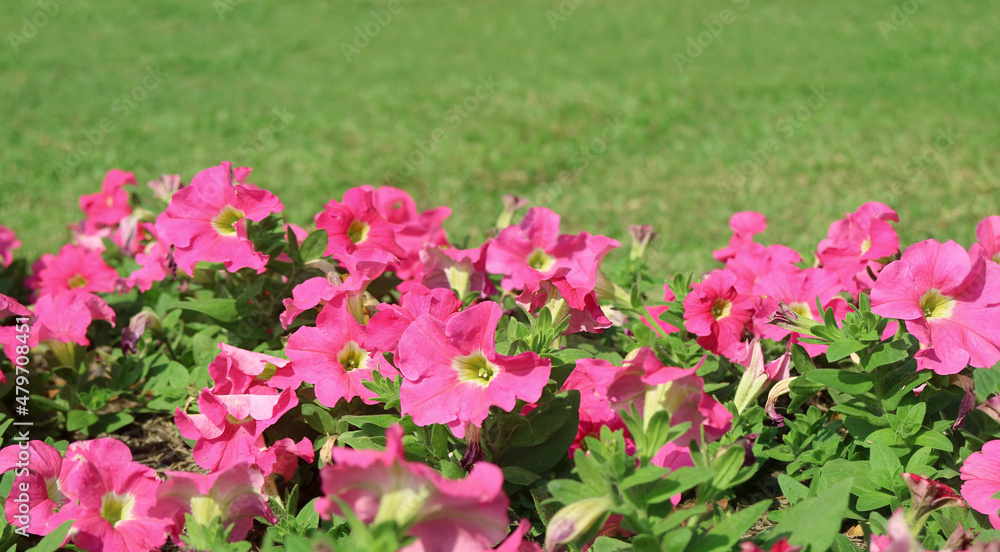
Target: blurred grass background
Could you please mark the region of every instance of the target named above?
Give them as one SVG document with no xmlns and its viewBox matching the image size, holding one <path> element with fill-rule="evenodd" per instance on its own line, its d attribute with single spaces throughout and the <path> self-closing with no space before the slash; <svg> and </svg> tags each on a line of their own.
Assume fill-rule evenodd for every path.
<svg viewBox="0 0 1000 552">
<path fill-rule="evenodd" d="M 168 172 L 189 177 L 224 160 L 255 168 L 251 181 L 280 195 L 289 221 L 306 225 L 323 204 L 356 184 L 391 184 L 410 191 L 423 209 L 445 203 L 455 210 L 447 226 L 454 240 L 481 238 L 500 210 L 500 195 L 511 192 L 560 212 L 565 232 L 605 233 L 628 244 L 627 224 L 652 224 L 661 236 L 653 246 L 653 265 L 666 272 L 712 267 L 711 250 L 727 243 L 727 219 L 736 210 L 758 210 L 770 218 L 763 242 L 783 242 L 808 255 L 831 222 L 869 200 L 883 201 L 899 211 L 904 244 L 930 237 L 972 243 L 974 226 L 983 216 L 1000 212 L 1000 101 L 1000 12 L 987 0 L 850 0 L 839 2 L 735 0 L 675 1 L 548 0 L 407 1 L 386 21 L 389 1 L 247 0 L 129 2 L 105 0 L 65 0 L 51 17 L 37 1 L 0 2 L 0 114 L 0 223 L 14 229 L 25 244 L 19 257 L 54 251 L 69 237 L 65 225 L 80 219 L 77 196 L 98 191 L 104 172 L 115 167 L 135 172 L 142 183 Z M 490 75 L 499 85 L 471 110 L 455 111 Z M 412 169 L 404 160 L 433 136 L 442 136 Z M 293 118 L 268 137 L 276 108 Z M 622 123 L 614 133 L 605 131 L 614 119 Z M 374 37 L 355 41 L 366 27 Z M 345 56 L 345 45 L 365 46 Z M 88 149 L 87 134 L 101 139 Z"/>
</svg>

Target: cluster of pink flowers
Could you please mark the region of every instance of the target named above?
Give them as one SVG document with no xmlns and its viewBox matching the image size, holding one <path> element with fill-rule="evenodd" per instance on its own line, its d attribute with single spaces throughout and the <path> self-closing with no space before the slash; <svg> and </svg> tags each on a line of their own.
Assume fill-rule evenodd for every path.
<svg viewBox="0 0 1000 552">
<path fill-rule="evenodd" d="M 230 541 L 243 540 L 256 516 L 274 519 L 261 492 L 264 481 L 259 471 L 242 463 L 212 475 L 171 473 L 172 478 L 164 483 L 152 469 L 134 461 L 127 445 L 115 439 L 102 438 L 89 441 L 78 441 L 69 445 L 64 456 L 54 447 L 41 441 L 28 441 L 0 449 L 0 473 L 13 470 L 15 474 L 12 491 L 5 501 L 5 513 L 8 521 L 27 533 L 45 535 L 64 522 L 73 521 L 67 540 L 85 550 L 101 550 L 107 552 L 144 551 L 159 547 L 170 534 L 180 543 L 179 534 L 185 523 L 185 514 L 199 512 L 193 518 L 201 524 L 220 523 L 231 527 Z"/>
</svg>

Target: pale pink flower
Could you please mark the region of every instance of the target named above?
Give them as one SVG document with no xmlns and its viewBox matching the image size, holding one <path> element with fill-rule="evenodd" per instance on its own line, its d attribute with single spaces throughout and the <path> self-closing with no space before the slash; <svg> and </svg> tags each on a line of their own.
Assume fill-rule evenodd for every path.
<svg viewBox="0 0 1000 552">
<path fill-rule="evenodd" d="M 493 283 L 489 280 L 486 268 L 486 252 L 489 244 L 484 244 L 478 248 L 460 249 L 437 247 L 427 247 L 420 251 L 419 259 L 422 264 L 419 282 L 428 288 L 450 288 L 461 297 L 476 291 L 482 299 L 497 292 Z M 404 292 L 413 284 L 409 282 L 404 282 L 397 288 Z"/>
<path fill-rule="evenodd" d="M 174 246 L 174 257 L 178 268 L 192 276 L 194 267 L 200 261 L 224 264 L 227 271 L 234 272 L 242 268 L 250 268 L 259 272 L 263 270 L 268 260 L 267 256 L 255 250 L 247 235 L 246 220 L 260 222 L 270 214 L 279 212 L 285 207 L 276 196 L 244 181 L 251 170 L 247 168 L 233 169 L 230 162 L 200 172 L 192 180 L 190 185 L 175 192 L 165 212 L 166 216 L 157 228 L 161 238 Z"/>
<path fill-rule="evenodd" d="M 374 369 L 391 378 L 396 372 L 380 354 L 373 354 L 373 350 L 367 345 L 365 328 L 357 322 L 347 308 L 346 301 L 329 302 L 319 314 L 315 327 L 305 326 L 299 328 L 290 336 L 286 348 L 286 353 L 291 360 L 296 376 L 315 386 L 316 398 L 321 404 L 333 408 L 342 399 L 349 401 L 357 396 L 369 404 L 374 404 L 375 394 L 363 385 L 363 381 L 371 381 Z"/>
<path fill-rule="evenodd" d="M 988 516 L 994 529 L 1000 529 L 1000 499 L 994 497 L 1000 492 L 1000 440 L 992 440 L 984 444 L 980 452 L 973 453 L 967 457 L 960 468 L 961 478 L 963 482 L 960 491 L 962 496 L 968 503 L 971 508 Z"/>
<path fill-rule="evenodd" d="M 171 534 L 175 543 L 182 544 L 180 536 L 185 524 L 185 514 L 191 514 L 194 521 L 205 527 L 220 523 L 224 526 L 231 526 L 227 541 L 236 542 L 245 539 L 256 517 L 262 517 L 274 524 L 277 520 L 267 504 L 266 498 L 263 493 L 264 478 L 260 471 L 244 463 L 240 463 L 221 471 L 209 474 L 196 474 L 187 472 L 165 471 L 167 478 L 158 488 L 156 505 L 150 512 L 158 517 L 170 518 L 173 522 Z"/>
<path fill-rule="evenodd" d="M 13 262 L 13 251 L 22 246 L 21 242 L 17 238 L 15 232 L 1 225 L 0 226 L 0 266 L 7 267 Z"/>
<path fill-rule="evenodd" d="M 442 206 L 419 213 L 415 202 L 409 194 L 403 190 L 387 186 L 377 188 L 361 187 L 372 191 L 374 206 L 381 216 L 394 225 L 394 239 L 404 253 L 395 266 L 397 276 L 405 280 L 414 278 L 421 270 L 420 252 L 426 247 L 448 247 L 448 240 L 442 223 L 451 215 L 451 208 Z"/>
<path fill-rule="evenodd" d="M 900 260 L 892 262 L 883 269 L 871 292 L 871 309 L 876 315 L 905 321 L 907 330 L 919 340 L 923 347 L 916 355 L 919 369 L 931 369 L 940 374 L 954 374 L 969 366 L 988 368 L 1000 361 L 1000 265 L 986 261 L 980 256 L 970 256 L 963 247 L 952 241 L 942 244 L 934 240 L 927 240 L 911 246 L 904 251 Z"/>
<path fill-rule="evenodd" d="M 39 295 L 51 294 L 64 290 L 73 290 L 92 293 L 105 292 L 114 292 L 119 275 L 114 269 L 106 264 L 98 251 L 88 250 L 76 245 L 67 244 L 63 246 L 55 257 L 51 258 L 38 274 Z"/>
<path fill-rule="evenodd" d="M 446 479 L 430 467 L 418 462 L 407 462 L 404 457 L 401 427 L 393 426 L 386 431 L 386 451 L 354 450 L 338 447 L 332 450 L 334 462 L 321 470 L 323 496 L 316 502 L 316 510 L 326 519 L 343 513 L 334 498 L 344 501 L 361 521 L 375 525 L 391 520 L 420 541 L 420 550 L 427 552 L 451 552 L 478 551 L 493 545 L 505 536 L 508 523 L 507 510 L 510 501 L 502 491 L 504 476 L 498 466 L 485 462 L 477 462 L 467 477 L 459 480 Z"/>
<path fill-rule="evenodd" d="M 401 410 L 405 414 L 410 414 L 417 425 L 424 426 L 434 423 L 447 424 L 457 436 L 463 437 L 466 423 L 481 427 L 492 405 L 510 412 L 518 399 L 530 403 L 538 400 L 550 374 L 551 362 L 530 351 L 513 356 L 498 355 L 495 350 L 495 330 L 502 313 L 498 304 L 489 302 L 475 305 L 442 321 L 430 314 L 420 315 L 407 329 L 400 340 L 397 366 L 405 378 L 400 391 Z"/>
</svg>

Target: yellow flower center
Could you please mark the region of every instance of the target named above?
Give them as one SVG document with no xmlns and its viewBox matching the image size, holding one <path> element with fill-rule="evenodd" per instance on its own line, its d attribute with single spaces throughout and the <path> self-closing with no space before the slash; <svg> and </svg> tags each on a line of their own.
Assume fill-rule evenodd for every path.
<svg viewBox="0 0 1000 552">
<path fill-rule="evenodd" d="M 195 521 L 202 525 L 208 525 L 214 521 L 223 521 L 224 513 L 221 507 L 215 499 L 209 496 L 197 496 L 191 498 L 191 514 Z"/>
<path fill-rule="evenodd" d="M 370 226 L 365 222 L 358 220 L 352 221 L 347 230 L 347 237 L 355 244 L 359 244 L 365 241 L 368 236 Z"/>
<path fill-rule="evenodd" d="M 355 369 L 367 367 L 368 359 L 368 353 L 364 350 L 354 341 L 349 341 L 342 349 L 336 358 L 346 372 L 349 372 Z"/>
<path fill-rule="evenodd" d="M 71 289 L 81 288 L 87 285 L 87 281 L 85 277 L 80 274 L 76 274 L 68 280 L 68 284 Z"/>
<path fill-rule="evenodd" d="M 794 312 L 801 317 L 808 318 L 812 318 L 812 313 L 810 308 L 808 304 L 800 302 L 796 303 L 793 303 L 788 306 Z"/>
<path fill-rule="evenodd" d="M 456 357 L 453 361 L 452 367 L 457 372 L 459 381 L 464 382 L 472 382 L 482 386 L 486 387 L 499 371 L 499 367 L 488 360 L 481 350 L 468 355 L 460 357 Z"/>
<path fill-rule="evenodd" d="M 731 302 L 722 298 L 717 298 L 714 302 L 712 308 L 712 314 L 715 319 L 719 320 L 730 315 L 732 304 Z"/>
<path fill-rule="evenodd" d="M 541 272 L 545 272 L 551 268 L 555 262 L 555 258 L 540 248 L 536 248 L 527 258 L 527 262 L 532 268 Z"/>
<path fill-rule="evenodd" d="M 120 495 L 110 492 L 102 496 L 101 516 L 114 527 L 118 522 L 130 519 L 134 503 L 134 498 L 131 494 Z"/>
<path fill-rule="evenodd" d="M 227 204 L 212 221 L 212 225 L 217 232 L 224 236 L 230 236 L 237 233 L 235 225 L 238 221 L 244 218 L 245 214 L 241 211 Z"/>
<path fill-rule="evenodd" d="M 956 301 L 952 298 L 944 295 L 938 289 L 932 288 L 922 295 L 919 302 L 925 318 L 948 318 L 951 314 Z"/>
<path fill-rule="evenodd" d="M 417 483 L 403 480 L 399 482 L 400 488 L 396 488 L 384 493 L 381 497 L 376 515 L 371 525 L 376 525 L 389 520 L 395 521 L 399 527 L 408 527 L 421 513 L 428 499 L 433 493 L 434 487 L 426 482 Z"/>
<path fill-rule="evenodd" d="M 861 245 L 861 253 L 864 254 L 871 248 L 872 242 L 870 237 L 869 237 L 864 240 L 863 241 Z"/>
</svg>

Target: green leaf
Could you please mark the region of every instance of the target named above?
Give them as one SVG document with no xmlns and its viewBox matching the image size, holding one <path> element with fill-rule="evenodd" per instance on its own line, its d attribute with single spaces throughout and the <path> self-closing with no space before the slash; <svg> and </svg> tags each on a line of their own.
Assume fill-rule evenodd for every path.
<svg viewBox="0 0 1000 552">
<path fill-rule="evenodd" d="M 784 495 L 792 506 L 796 504 L 809 496 L 809 490 L 806 486 L 785 474 L 779 474 L 777 478 L 778 484 Z"/>
<path fill-rule="evenodd" d="M 28 551 L 32 552 L 54 552 L 60 549 L 65 539 L 75 520 L 69 520 L 64 522 L 50 532 L 39 541 L 40 542 Z"/>
<path fill-rule="evenodd" d="M 123 411 L 99 415 L 93 426 L 91 432 L 95 434 L 104 433 L 112 433 L 136 421 L 133 416 L 127 412 Z"/>
<path fill-rule="evenodd" d="M 808 498 L 791 508 L 769 535 L 768 542 L 772 543 L 782 537 L 787 537 L 790 544 L 804 546 L 808 546 L 811 552 L 828 551 L 840 529 L 842 520 L 847 512 L 851 488 L 853 484 L 853 478 L 848 478 L 836 484 L 816 497 Z"/>
<path fill-rule="evenodd" d="M 924 431 L 916 436 L 913 443 L 919 446 L 924 446 L 947 452 L 953 452 L 954 446 L 951 440 L 943 434 L 932 431 Z"/>
<path fill-rule="evenodd" d="M 843 370 L 823 369 L 825 370 L 815 370 L 803 377 L 809 380 L 852 395 L 859 395 L 866 392 L 872 388 L 872 382 L 867 374 L 860 373 Z"/>
<path fill-rule="evenodd" d="M 903 467 L 899 459 L 888 446 L 880 442 L 873 442 L 870 448 L 870 462 L 872 470 L 886 472 L 896 477 L 902 473 Z"/>
<path fill-rule="evenodd" d="M 612 538 L 602 536 L 596 539 L 590 549 L 592 552 L 630 552 L 635 549 L 628 543 Z"/>
<path fill-rule="evenodd" d="M 300 247 L 300 256 L 303 263 L 307 263 L 311 261 L 319 259 L 323 257 L 327 248 L 329 236 L 325 230 L 320 229 L 310 233 L 302 243 Z"/>
<path fill-rule="evenodd" d="M 654 486 L 652 490 L 647 494 L 645 502 L 649 504 L 656 504 L 667 500 L 676 495 L 695 487 L 700 484 L 711 479 L 715 471 L 711 468 L 683 467 L 676 470 Z"/>
<path fill-rule="evenodd" d="M 67 418 L 66 427 L 67 431 L 73 431 L 82 430 L 94 424 L 98 421 L 98 415 L 84 410 L 72 410 L 67 413 Z"/>
<path fill-rule="evenodd" d="M 545 440 L 528 446 L 510 446 L 496 453 L 492 461 L 502 467 L 515 465 L 537 474 L 545 473 L 561 461 L 568 459 L 566 452 L 575 438 L 579 422 L 580 395 L 578 391 L 572 390 L 565 394 L 558 395 L 551 401 L 558 404 L 550 407 L 565 412 L 565 416 L 561 425 L 550 432 L 544 423 L 542 431 L 533 427 L 537 420 L 532 419 L 532 435 L 545 434 Z M 529 413 L 528 417 L 545 407 L 543 405 Z"/>
<path fill-rule="evenodd" d="M 813 361 L 802 345 L 796 343 L 791 346 L 792 364 L 800 375 L 804 375 L 816 369 L 816 367 Z"/>
<path fill-rule="evenodd" d="M 198 312 L 207 315 L 220 322 L 227 323 L 235 321 L 240 317 L 237 306 L 236 300 L 228 298 L 210 298 L 208 299 L 197 299 L 182 301 L 166 301 L 161 305 L 165 310 L 176 309 L 180 309 Z"/>
<path fill-rule="evenodd" d="M 881 508 L 890 505 L 895 497 L 879 491 L 867 491 L 858 494 L 858 499 L 856 505 L 857 510 L 864 512 Z"/>
<path fill-rule="evenodd" d="M 361 428 L 365 425 L 370 424 L 381 428 L 386 429 L 400 422 L 399 417 L 389 414 L 377 414 L 373 415 L 346 415 L 340 416 L 340 420 L 345 421 L 354 427 Z"/>
<path fill-rule="evenodd" d="M 851 339 L 843 338 L 835 341 L 828 347 L 826 354 L 828 361 L 832 363 L 842 359 L 867 347 L 866 343 Z"/>
<path fill-rule="evenodd" d="M 506 481 L 514 485 L 527 486 L 539 479 L 539 476 L 533 472 L 517 466 L 507 466 L 502 469 Z"/>
<path fill-rule="evenodd" d="M 622 490 L 626 490 L 635 486 L 641 485 L 662 479 L 669 474 L 672 470 L 657 466 L 649 465 L 639 469 L 633 474 L 627 477 L 620 483 L 619 488 Z"/>
<path fill-rule="evenodd" d="M 687 548 L 685 552 L 708 552 L 732 550 L 734 546 L 742 537 L 761 517 L 771 504 L 772 500 L 764 500 L 733 514 L 720 522 L 711 530 Z"/>
<path fill-rule="evenodd" d="M 863 359 L 863 367 L 870 372 L 882 366 L 893 364 L 904 360 L 909 357 L 909 353 L 907 349 L 907 343 L 902 340 L 897 340 L 887 343 L 880 343 L 875 346 L 874 350 L 866 360 Z"/>
</svg>

